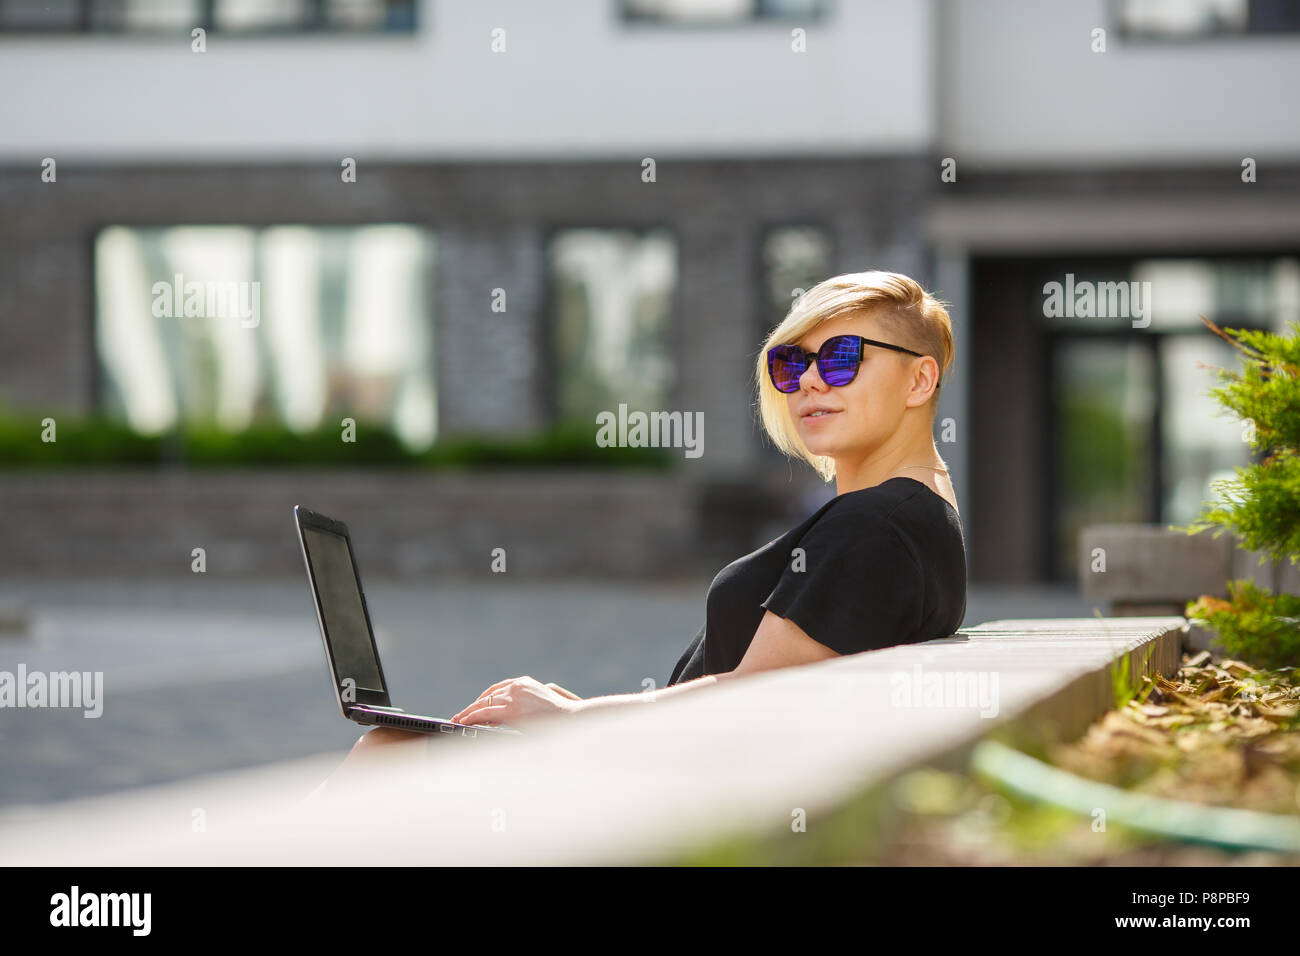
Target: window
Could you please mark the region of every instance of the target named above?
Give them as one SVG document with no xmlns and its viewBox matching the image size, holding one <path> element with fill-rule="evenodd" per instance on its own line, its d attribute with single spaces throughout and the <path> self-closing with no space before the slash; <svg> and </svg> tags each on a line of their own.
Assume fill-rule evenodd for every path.
<svg viewBox="0 0 1300 956">
<path fill-rule="evenodd" d="M 1204 315 L 1219 326 L 1262 328 L 1283 332 L 1288 321 L 1300 321 L 1300 258 L 1282 257 L 1270 259 L 1159 258 L 1116 263 L 1079 263 L 1070 271 L 1076 301 L 1081 301 L 1085 281 L 1098 291 L 1107 281 L 1113 291 L 1142 282 L 1148 292 L 1134 294 L 1131 301 L 1147 300 L 1134 327 L 1135 309 L 1116 317 L 1114 308 L 1085 309 L 1091 315 L 1047 318 L 1054 418 L 1051 443 L 1056 458 L 1049 471 L 1057 476 L 1053 555 L 1057 577 L 1070 578 L 1076 573 L 1078 532 L 1084 525 L 1115 522 L 1191 523 L 1204 501 L 1214 498 L 1213 483 L 1249 461 L 1250 447 L 1243 439 L 1242 424 L 1227 416 L 1208 392 L 1217 382 L 1211 368 L 1240 369 L 1234 348 L 1209 332 L 1197 316 Z M 1097 291 L 1094 303 L 1123 301 Z M 1045 281 L 1062 281 L 1058 274 Z"/>
<path fill-rule="evenodd" d="M 760 263 L 764 311 L 760 339 L 785 317 L 798 297 L 818 283 L 832 275 L 832 246 L 828 230 L 814 225 L 784 225 L 767 229 L 761 240 Z"/>
<path fill-rule="evenodd" d="M 429 447 L 437 431 L 428 289 L 433 247 L 430 233 L 401 223 L 352 227 L 302 227 L 181 226 L 164 228 L 105 227 L 95 241 L 96 349 L 100 367 L 101 407 L 149 435 L 197 423 L 237 432 L 256 423 L 280 423 L 302 433 L 323 425 L 336 426 L 343 417 L 387 425 L 413 451 Z"/>
<path fill-rule="evenodd" d="M 1082 527 L 1099 523 L 1139 523 L 1148 521 L 1156 466 L 1150 438 L 1156 404 L 1155 361 L 1149 342 L 1134 335 L 1117 337 L 1073 338 L 1057 341 L 1052 353 L 1052 386 L 1054 390 L 1056 473 L 1058 477 L 1054 559 L 1061 576 L 1070 577 L 1077 565 L 1077 541 Z"/>
<path fill-rule="evenodd" d="M 415 28 L 416 0 L 0 0 L 0 31 L 119 33 L 188 33 L 196 27 L 219 33 L 380 32 L 412 32 Z"/>
<path fill-rule="evenodd" d="M 1271 255 L 996 257 L 972 259 L 970 287 L 972 335 L 968 338 L 969 436 L 976 453 L 970 462 L 971 564 L 976 579 L 1078 581 L 1080 528 L 1090 525 L 1125 522 L 1186 525 L 1216 493 L 1213 483 L 1251 460 L 1242 427 L 1207 394 L 1218 382 L 1212 368 L 1241 369 L 1235 349 L 1215 336 L 1197 317 L 1202 314 L 1221 327 L 1267 329 L 1285 335 L 1289 322 L 1300 322 L 1300 255 L 1284 248 Z"/>
<path fill-rule="evenodd" d="M 823 13 L 823 0 L 622 0 L 622 13 L 625 21 L 673 24 L 708 25 L 722 25 L 764 20 L 803 18 L 820 18 Z"/>
<path fill-rule="evenodd" d="M 785 318 L 797 298 L 813 286 L 832 275 L 832 245 L 828 230 L 818 225 L 784 224 L 769 227 L 761 234 L 759 252 L 760 288 L 759 303 L 760 311 L 752 342 L 745 345 L 755 355 L 773 328 Z M 760 440 L 761 453 L 774 462 L 785 459 L 769 440 Z"/>
<path fill-rule="evenodd" d="M 1192 39 L 1225 35 L 1284 34 L 1300 32 L 1300 5 L 1288 0 L 1113 0 L 1112 15 L 1124 35 L 1155 40 Z"/>
<path fill-rule="evenodd" d="M 671 321 L 677 282 L 676 245 L 669 232 L 659 229 L 648 231 L 574 228 L 557 231 L 548 244 L 551 338 L 555 359 L 552 370 L 553 416 L 558 423 L 593 423 L 599 411 L 617 412 L 620 403 L 641 411 L 668 410 L 676 381 L 671 340 Z"/>
</svg>

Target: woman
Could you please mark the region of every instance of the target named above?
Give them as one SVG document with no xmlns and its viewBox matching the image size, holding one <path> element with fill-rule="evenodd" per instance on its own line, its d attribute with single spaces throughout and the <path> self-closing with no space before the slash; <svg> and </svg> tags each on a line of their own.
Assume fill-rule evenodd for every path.
<svg viewBox="0 0 1300 956">
<path fill-rule="evenodd" d="M 830 277 L 807 292 L 769 335 L 757 362 L 759 405 L 764 429 L 782 452 L 806 460 L 825 480 L 835 479 L 837 496 L 785 535 L 728 565 L 716 576 L 708 592 L 706 624 L 686 648 L 657 700 L 686 693 L 740 676 L 888 646 L 946 637 L 960 626 L 965 613 L 966 569 L 964 541 L 955 493 L 932 436 L 939 387 L 954 355 L 950 320 L 942 304 L 907 276 L 879 271 Z M 522 676 L 494 684 L 452 719 L 469 724 L 512 724 L 644 702 L 642 693 L 584 699 L 554 684 Z M 374 743 L 406 737 L 401 731 L 385 731 Z"/>
</svg>

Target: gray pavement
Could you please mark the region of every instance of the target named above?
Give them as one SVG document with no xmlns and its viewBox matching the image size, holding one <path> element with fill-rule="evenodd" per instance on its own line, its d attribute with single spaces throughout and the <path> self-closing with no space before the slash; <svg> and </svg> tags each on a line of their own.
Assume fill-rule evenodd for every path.
<svg viewBox="0 0 1300 956">
<path fill-rule="evenodd" d="M 80 710 L 0 708 L 0 805 L 46 803 L 322 753 L 344 754 L 362 731 L 337 713 L 304 580 L 239 583 L 185 579 L 177 582 L 15 581 L 0 582 L 0 605 L 17 602 L 30 607 L 32 626 L 25 635 L 0 633 L 0 670 L 104 671 L 104 716 L 87 720 Z M 606 582 L 508 582 L 504 580 L 423 587 L 368 582 L 367 593 L 394 703 L 411 711 L 446 717 L 497 680 L 526 674 L 558 683 L 584 696 L 639 691 L 648 677 L 661 687 L 685 645 L 702 623 L 708 581 L 631 585 Z M 999 618 L 1091 615 L 1093 607 L 1068 589 L 976 590 L 970 592 L 966 625 Z"/>
</svg>

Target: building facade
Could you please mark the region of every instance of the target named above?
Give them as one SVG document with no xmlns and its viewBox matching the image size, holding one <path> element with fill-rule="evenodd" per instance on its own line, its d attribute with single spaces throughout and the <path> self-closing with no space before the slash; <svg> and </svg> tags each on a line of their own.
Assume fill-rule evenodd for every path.
<svg viewBox="0 0 1300 956">
<path fill-rule="evenodd" d="M 9 89 L 0 116 L 0 403 L 29 415 L 100 415 L 160 426 L 203 415 L 238 428 L 267 418 L 309 428 L 360 408 L 417 443 L 479 435 L 526 436 L 624 404 L 704 414 L 703 454 L 677 457 L 659 478 L 575 472 L 569 497 L 529 473 L 492 481 L 493 493 L 554 515 L 528 532 L 528 542 L 563 541 L 596 493 L 627 518 L 617 556 L 595 543 L 532 549 L 537 571 L 671 573 L 716 565 L 765 541 L 830 490 L 767 448 L 754 418 L 754 362 L 763 335 L 807 284 L 840 272 L 879 269 L 909 273 L 950 303 L 958 355 L 939 407 L 936 436 L 961 500 L 973 582 L 1023 583 L 1070 578 L 1079 528 L 1091 522 L 1187 520 L 1213 478 L 1245 458 L 1236 423 L 1210 421 L 1202 363 L 1230 357 L 1196 318 L 1279 329 L 1300 316 L 1300 135 L 1286 97 L 1300 75 L 1300 33 L 1287 11 L 1263 3 L 802 2 L 677 4 L 652 0 L 351 5 L 202 3 L 174 21 L 154 22 L 146 5 L 72 2 L 67 20 L 0 0 L 0 77 Z M 457 569 L 457 552 L 419 544 L 450 510 L 478 509 L 460 537 L 478 548 L 510 537 L 521 518 L 462 491 L 427 502 L 418 484 L 394 478 L 389 517 L 371 532 L 397 536 L 389 572 Z M 267 320 L 254 341 L 175 321 L 160 334 L 143 292 L 188 262 L 192 279 L 217 260 L 215 279 L 265 277 Z M 160 479 L 147 471 L 128 482 L 82 475 L 60 486 L 71 499 L 136 512 L 152 539 L 219 537 L 231 504 L 204 478 L 170 483 L 187 523 L 147 517 Z M 56 507 L 46 484 L 25 475 L 5 478 L 29 557 L 10 552 L 9 567 L 129 564 L 74 539 L 83 506 Z M 282 569 L 278 537 L 247 530 L 228 539 L 232 568 Z M 315 476 L 317 493 L 363 508 L 340 477 Z M 300 335 L 278 342 L 270 316 L 298 316 Z M 281 476 L 242 479 L 292 497 Z M 153 570 L 169 545 L 138 560 Z"/>
</svg>

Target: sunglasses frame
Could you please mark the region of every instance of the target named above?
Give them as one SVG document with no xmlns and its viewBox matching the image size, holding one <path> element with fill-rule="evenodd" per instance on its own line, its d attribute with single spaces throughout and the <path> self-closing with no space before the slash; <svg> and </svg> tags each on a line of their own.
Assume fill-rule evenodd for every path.
<svg viewBox="0 0 1300 956">
<path fill-rule="evenodd" d="M 818 365 L 818 374 L 821 375 L 821 363 L 819 359 L 820 354 L 826 350 L 828 345 L 840 339 L 856 339 L 858 343 L 858 358 L 853 377 L 838 386 L 825 382 L 830 387 L 842 387 L 851 383 L 856 377 L 863 358 L 865 346 L 869 345 L 901 352 L 923 358 L 923 354 L 901 346 L 883 342 L 852 334 L 845 334 L 830 337 L 824 341 L 816 352 L 807 352 L 792 344 L 774 346 L 768 350 L 767 360 L 769 377 L 774 387 L 783 394 L 792 394 L 799 390 L 796 378 L 796 387 L 788 391 L 782 390 L 777 383 L 775 372 L 773 366 L 775 349 L 780 348 L 789 348 L 799 353 L 804 364 L 804 368 L 799 377 L 816 361 Z"/>
</svg>

